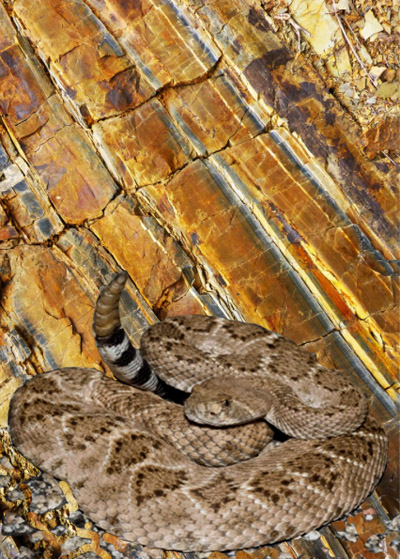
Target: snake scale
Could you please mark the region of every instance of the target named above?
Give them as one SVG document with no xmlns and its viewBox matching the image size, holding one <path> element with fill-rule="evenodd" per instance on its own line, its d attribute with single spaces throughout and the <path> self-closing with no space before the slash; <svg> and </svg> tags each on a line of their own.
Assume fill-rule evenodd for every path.
<svg viewBox="0 0 400 559">
<path fill-rule="evenodd" d="M 41 469 L 68 482 L 83 511 L 100 527 L 127 540 L 152 548 L 191 551 L 225 550 L 252 547 L 292 538 L 330 522 L 357 507 L 372 491 L 384 471 L 387 458 L 387 435 L 369 413 L 365 396 L 339 373 L 320 366 L 315 357 L 284 337 L 260 327 L 215 317 L 189 316 L 167 319 L 149 328 L 142 337 L 140 351 L 133 348 L 119 322 L 119 299 L 128 276 L 121 272 L 101 292 L 95 308 L 94 330 L 99 351 L 120 383 L 93 369 L 77 368 L 58 369 L 34 377 L 17 390 L 10 403 L 9 424 L 12 440 L 19 451 Z M 268 422 L 287 435 L 279 445 L 268 445 Z"/>
</svg>

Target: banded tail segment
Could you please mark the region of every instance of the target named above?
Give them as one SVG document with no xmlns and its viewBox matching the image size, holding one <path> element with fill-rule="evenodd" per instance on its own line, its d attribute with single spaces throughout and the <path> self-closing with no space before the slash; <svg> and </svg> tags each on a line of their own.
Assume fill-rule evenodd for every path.
<svg viewBox="0 0 400 559">
<path fill-rule="evenodd" d="M 115 276 L 109 284 L 102 289 L 96 303 L 93 326 L 97 348 L 103 360 L 119 380 L 143 390 L 151 391 L 165 398 L 175 402 L 181 403 L 188 397 L 186 393 L 167 384 L 154 374 L 149 365 L 142 357 L 139 350 L 135 349 L 121 326 L 119 310 L 119 301 L 128 277 L 127 272 L 121 272 Z"/>
</svg>

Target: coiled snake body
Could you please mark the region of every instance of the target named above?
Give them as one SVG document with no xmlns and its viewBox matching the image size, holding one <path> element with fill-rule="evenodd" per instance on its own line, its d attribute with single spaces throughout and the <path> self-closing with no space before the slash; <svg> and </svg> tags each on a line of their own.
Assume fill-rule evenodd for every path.
<svg viewBox="0 0 400 559">
<path fill-rule="evenodd" d="M 381 477 L 386 464 L 387 438 L 383 430 L 369 414 L 364 396 L 338 373 L 321 367 L 314 357 L 283 337 L 257 326 L 211 317 L 193 316 L 168 319 L 150 328 L 142 337 L 141 353 L 132 347 L 120 325 L 118 302 L 127 277 L 120 273 L 101 293 L 96 306 L 94 325 L 97 343 L 102 357 L 122 383 L 111 379 L 94 369 L 76 368 L 60 369 L 34 377 L 17 391 L 11 402 L 9 424 L 13 442 L 24 455 L 40 468 L 68 482 L 83 511 L 101 527 L 127 540 L 151 547 L 187 551 L 240 549 L 291 538 L 318 527 L 349 512 L 366 498 Z M 268 429 L 265 419 L 291 437 L 277 447 L 264 449 Z M 189 422 L 185 417 L 182 406 L 173 401 L 184 401 Z M 172 387 L 166 385 L 168 373 L 177 373 L 169 381 Z M 233 427 L 218 429 L 214 426 L 221 423 Z"/>
</svg>

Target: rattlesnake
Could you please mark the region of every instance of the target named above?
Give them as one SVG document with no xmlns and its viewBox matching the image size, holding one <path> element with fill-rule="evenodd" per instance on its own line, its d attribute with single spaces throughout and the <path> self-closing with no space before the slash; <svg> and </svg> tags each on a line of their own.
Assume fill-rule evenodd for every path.
<svg viewBox="0 0 400 559">
<path fill-rule="evenodd" d="M 186 551 L 223 550 L 251 547 L 291 538 L 318 527 L 349 512 L 366 498 L 382 475 L 387 459 L 387 436 L 368 411 L 365 397 L 338 372 L 328 370 L 317 363 L 316 358 L 282 336 L 257 326 L 214 317 L 190 316 L 168 319 L 153 326 L 143 335 L 140 352 L 132 347 L 120 325 L 118 306 L 127 275 L 119 274 L 101 293 L 96 306 L 94 325 L 97 343 L 103 359 L 122 382 L 118 382 L 93 369 L 79 368 L 58 369 L 34 377 L 17 390 L 11 401 L 9 424 L 13 442 L 24 455 L 40 468 L 69 483 L 82 509 L 99 526 L 127 540 L 151 547 Z M 264 418 L 291 437 L 275 447 L 261 450 L 267 429 Z M 210 426 L 201 426 L 186 419 L 178 400 L 185 401 L 187 416 L 194 422 L 205 422 Z M 235 415 L 240 426 L 217 429 L 215 423 L 233 424 Z M 178 372 L 171 388 L 166 385 L 166 374 Z M 258 418 L 253 427 L 246 422 L 252 416 Z M 152 392 L 137 389 L 126 383 L 134 383 Z"/>
</svg>

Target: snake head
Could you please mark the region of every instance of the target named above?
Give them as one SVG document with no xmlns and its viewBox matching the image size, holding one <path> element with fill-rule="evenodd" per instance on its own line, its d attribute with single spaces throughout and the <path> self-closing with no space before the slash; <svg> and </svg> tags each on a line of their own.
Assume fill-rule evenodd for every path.
<svg viewBox="0 0 400 559">
<path fill-rule="evenodd" d="M 240 381 L 237 377 L 221 376 L 201 382 L 194 386 L 190 396 L 185 402 L 184 408 L 186 417 L 191 421 L 200 424 L 214 426 L 231 426 L 244 424 L 255 420 L 265 416 L 265 400 L 263 403 L 263 409 L 260 413 L 260 405 L 254 406 L 254 394 L 244 393 Z"/>
</svg>

